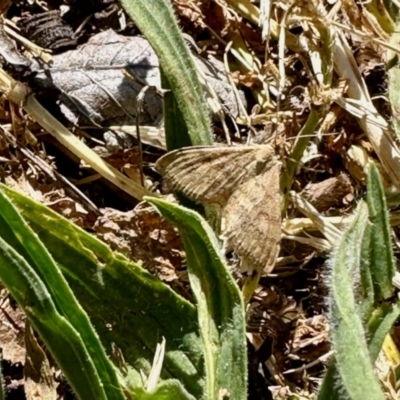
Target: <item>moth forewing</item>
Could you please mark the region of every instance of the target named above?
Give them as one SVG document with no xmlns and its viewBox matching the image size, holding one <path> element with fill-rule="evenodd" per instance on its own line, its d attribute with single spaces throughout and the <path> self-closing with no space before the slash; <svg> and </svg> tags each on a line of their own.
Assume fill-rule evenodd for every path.
<svg viewBox="0 0 400 400">
<path fill-rule="evenodd" d="M 222 209 L 222 227 L 221 231 L 225 242 L 225 247 L 234 250 L 246 260 L 246 265 L 251 265 L 259 271 L 263 268 L 267 273 L 273 269 L 278 254 L 281 232 L 279 177 L 280 166 L 274 154 L 274 149 L 269 145 L 225 147 L 203 146 L 185 148 L 168 153 L 157 162 L 156 167 L 163 174 L 174 190 L 178 190 L 188 197 L 195 201 Z"/>
<path fill-rule="evenodd" d="M 200 163 L 214 164 L 214 160 L 236 160 L 233 167 L 240 168 L 245 165 L 256 159 L 263 160 L 267 160 L 274 156 L 274 151 L 272 146 L 268 145 L 257 145 L 253 146 L 220 147 L 216 146 L 200 146 L 186 147 L 176 150 L 170 152 L 161 157 L 156 164 L 156 169 L 164 176 L 168 168 L 176 161 L 177 165 L 182 165 L 183 160 L 191 159 L 195 164 Z"/>
<path fill-rule="evenodd" d="M 256 176 L 259 172 L 261 163 L 264 167 L 273 157 L 274 152 L 272 147 L 268 145 L 253 146 L 222 147 L 208 146 L 203 146 L 183 148 L 169 153 L 162 157 L 156 164 L 157 169 L 171 185 L 174 190 L 178 190 L 188 197 L 197 202 L 221 208 L 225 206 L 229 198 L 240 184 Z"/>
</svg>

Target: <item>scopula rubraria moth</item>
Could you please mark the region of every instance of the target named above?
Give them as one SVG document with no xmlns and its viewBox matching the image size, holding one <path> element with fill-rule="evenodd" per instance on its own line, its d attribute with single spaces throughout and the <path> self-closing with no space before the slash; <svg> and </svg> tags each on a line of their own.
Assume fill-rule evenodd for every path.
<svg viewBox="0 0 400 400">
<path fill-rule="evenodd" d="M 221 232 L 225 250 L 233 250 L 241 256 L 248 266 L 268 273 L 273 269 L 278 255 L 281 235 L 281 221 L 279 180 L 280 164 L 275 157 L 274 150 L 270 145 L 255 145 L 251 146 L 224 147 L 204 146 L 188 147 L 173 151 L 160 158 L 156 165 L 157 170 L 164 176 L 173 189 L 178 191 L 194 201 L 209 206 L 219 208 L 222 212 Z"/>
</svg>

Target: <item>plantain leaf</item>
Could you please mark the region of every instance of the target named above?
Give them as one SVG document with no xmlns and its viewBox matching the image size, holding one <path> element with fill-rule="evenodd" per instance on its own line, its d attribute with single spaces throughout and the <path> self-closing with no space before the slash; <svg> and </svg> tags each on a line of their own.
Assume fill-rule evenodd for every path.
<svg viewBox="0 0 400 400">
<path fill-rule="evenodd" d="M 172 204 L 160 199 L 148 198 L 147 201 L 156 206 L 162 215 L 177 226 L 183 241 L 187 257 L 187 263 L 190 281 L 197 303 L 199 323 L 203 346 L 206 372 L 206 398 L 217 399 L 229 394 L 230 398 L 239 400 L 247 398 L 247 357 L 246 348 L 244 303 L 239 289 L 227 268 L 219 248 L 219 244 L 214 233 L 205 220 L 197 213 L 186 208 Z"/>
<path fill-rule="evenodd" d="M 99 384 L 103 385 L 108 399 L 125 399 L 115 369 L 109 360 L 96 333 L 93 328 L 86 314 L 76 299 L 50 254 L 25 221 L 2 190 L 0 190 L 0 236 L 11 245 L 16 252 L 23 255 L 25 261 L 36 273 L 50 295 L 57 308 L 59 314 L 68 320 L 81 337 L 89 356 L 85 355 L 94 365 L 99 376 Z"/>
<path fill-rule="evenodd" d="M 83 308 L 88 314 L 104 346 L 109 354 L 114 354 L 116 348 L 122 351 L 125 362 L 134 369 L 149 373 L 155 349 L 162 335 L 166 338 L 166 351 L 161 379 L 176 378 L 182 383 L 186 390 L 196 398 L 202 398 L 204 387 L 204 362 L 195 307 L 139 266 L 117 253 L 113 253 L 107 245 L 81 229 L 48 208 L 4 186 L 0 185 L 39 237 L 57 263 Z"/>
<path fill-rule="evenodd" d="M 100 399 L 108 400 L 94 364 L 79 333 L 73 327 L 58 311 L 49 293 L 40 278 L 26 260 L 17 253 L 4 239 L 0 236 L 0 279 L 25 312 L 28 318 L 43 340 L 62 369 L 75 392 L 80 399 Z"/>
</svg>

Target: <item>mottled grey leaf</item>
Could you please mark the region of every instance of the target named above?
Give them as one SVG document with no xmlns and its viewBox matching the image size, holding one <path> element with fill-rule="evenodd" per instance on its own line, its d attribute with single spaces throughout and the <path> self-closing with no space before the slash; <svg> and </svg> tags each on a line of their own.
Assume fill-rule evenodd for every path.
<svg viewBox="0 0 400 400">
<path fill-rule="evenodd" d="M 85 123 L 91 122 L 102 126 L 119 125 L 133 125 L 137 114 L 136 97 L 145 84 L 156 89 L 145 92 L 143 105 L 138 121 L 142 125 L 156 125 L 161 122 L 163 115 L 163 108 L 162 99 L 158 92 L 161 88 L 161 83 L 158 58 L 147 40 L 142 37 L 130 37 L 120 35 L 112 30 L 108 30 L 92 36 L 88 42 L 77 49 L 53 56 L 53 66 L 45 73 L 41 73 L 36 76 L 35 81 L 40 87 L 57 87 L 62 93 L 61 98 L 62 102 L 61 109 L 67 119 L 76 124 L 81 121 L 82 115 L 86 117 Z M 223 63 L 215 58 L 205 59 L 195 55 L 195 61 L 204 72 L 208 83 L 216 92 L 224 107 L 236 118 L 238 114 L 238 107 L 235 95 L 226 77 Z M 125 65 L 129 73 L 130 79 L 124 71 Z M 241 101 L 245 101 L 244 95 Z"/>
<path fill-rule="evenodd" d="M 82 118 L 82 114 L 97 124 L 105 126 L 109 124 L 132 124 L 137 114 L 136 103 L 136 97 L 145 84 L 156 87 L 160 86 L 159 64 L 158 59 L 147 40 L 141 37 L 125 37 L 111 30 L 107 30 L 91 37 L 87 43 L 76 50 L 72 50 L 53 57 L 53 65 L 48 72 L 50 79 L 44 73 L 38 75 L 35 79 L 38 85 L 55 87 L 62 91 L 64 104 L 62 110 L 71 122 L 76 123 Z M 143 107 L 139 117 L 140 124 L 158 123 L 162 119 L 163 107 L 162 98 L 154 90 L 150 90 L 145 93 Z M 129 66 L 129 71 L 137 77 L 136 81 L 128 77 L 124 72 L 124 66 Z"/>
</svg>

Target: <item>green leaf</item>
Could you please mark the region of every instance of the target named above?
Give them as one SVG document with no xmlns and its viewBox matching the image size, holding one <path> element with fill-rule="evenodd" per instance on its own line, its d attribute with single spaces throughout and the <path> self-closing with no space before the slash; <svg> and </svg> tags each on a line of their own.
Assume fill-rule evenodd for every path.
<svg viewBox="0 0 400 400">
<path fill-rule="evenodd" d="M 368 218 L 368 212 L 366 204 L 361 202 L 358 207 L 354 220 L 344 234 L 341 242 L 333 255 L 331 268 L 330 317 L 332 326 L 331 333 L 333 345 L 335 352 L 336 367 L 340 376 L 339 385 L 352 400 L 374 400 L 385 399 L 374 372 L 373 366 L 370 359 L 364 327 L 354 295 L 354 286 L 357 282 L 357 276 L 360 263 L 361 247 Z"/>
<path fill-rule="evenodd" d="M 163 89 L 166 90 L 163 97 L 164 103 L 164 128 L 168 152 L 169 151 L 189 146 L 193 143 L 192 142 L 188 132 L 184 118 L 176 100 L 174 93 L 171 89 L 171 87 L 161 68 L 161 81 Z"/>
<path fill-rule="evenodd" d="M 48 251 L 19 213 L 1 189 L 0 192 L 0 235 L 5 240 L 18 252 L 23 255 L 26 261 L 39 277 L 49 293 L 57 308 L 59 314 L 66 318 L 80 335 L 91 360 L 94 364 L 108 399 L 123 400 L 124 396 L 117 375 L 116 371 L 107 356 L 96 333 L 91 324 L 88 317 L 78 302 Z"/>
<path fill-rule="evenodd" d="M 239 289 L 228 270 L 221 253 L 219 244 L 215 235 L 205 220 L 195 212 L 180 206 L 172 204 L 160 199 L 148 198 L 147 200 L 159 209 L 163 216 L 176 225 L 179 229 L 187 256 L 187 263 L 191 287 L 196 298 L 200 330 L 203 344 L 206 369 L 206 398 L 213 399 L 219 398 L 225 393 L 233 399 L 247 399 L 247 357 L 245 333 L 245 317 L 243 300 Z"/>
<path fill-rule="evenodd" d="M 151 392 L 147 392 L 143 389 L 137 388 L 133 389 L 132 394 L 136 400 L 168 400 L 172 399 L 177 400 L 197 400 L 185 390 L 179 381 L 171 379 L 159 383 L 155 389 Z"/>
<path fill-rule="evenodd" d="M 287 164 L 283 170 L 280 183 L 281 191 L 284 197 L 283 208 L 286 209 L 289 197 L 289 193 L 295 177 L 297 169 L 304 152 L 309 144 L 311 136 L 311 132 L 315 132 L 315 131 L 321 122 L 325 111 L 323 107 L 313 107 L 308 117 L 306 122 L 298 134 L 290 155 L 287 159 Z"/>
<path fill-rule="evenodd" d="M 66 376 L 73 389 L 80 399 L 100 399 L 108 400 L 95 367 L 78 332 L 74 328 L 59 312 L 44 284 L 34 270 L 4 239 L 0 237 L 0 279 L 24 311 L 32 324 L 39 334 Z"/>
<path fill-rule="evenodd" d="M 342 262 L 348 273 L 347 279 L 343 271 L 336 277 L 342 277 L 344 284 L 337 280 L 335 286 L 337 295 L 331 301 L 335 311 L 334 301 L 345 302 L 351 309 L 340 308 L 338 314 L 332 316 L 333 322 L 332 334 L 336 336 L 338 327 L 345 324 L 348 315 L 352 313 L 356 314 L 357 324 L 354 323 L 353 333 L 358 335 L 359 342 L 362 346 L 360 352 L 359 347 L 348 346 L 347 355 L 344 346 L 345 341 L 338 343 L 334 342 L 334 346 L 337 356 L 333 359 L 324 378 L 319 394 L 319 400 L 340 400 L 339 390 L 343 388 L 344 384 L 338 372 L 342 367 L 342 374 L 347 373 L 350 380 L 354 373 L 350 371 L 352 361 L 354 365 L 359 362 L 353 358 L 362 354 L 365 359 L 364 342 L 366 336 L 370 360 L 374 362 L 381 350 L 384 340 L 400 313 L 400 304 L 390 304 L 390 299 L 382 303 L 383 293 L 389 295 L 392 291 L 391 277 L 394 272 L 394 261 L 390 237 L 390 233 L 385 199 L 379 175 L 375 165 L 370 166 L 367 199 L 368 207 L 369 223 L 363 210 L 366 205 L 361 205 L 355 220 L 341 243 L 342 258 L 338 257 L 339 249 L 336 254 L 336 262 Z M 336 360 L 343 362 L 343 358 L 349 361 L 344 373 L 343 366 L 336 365 Z M 358 317 L 363 322 L 364 330 L 368 333 L 362 333 L 358 323 Z M 361 255 L 358 261 L 359 243 L 361 239 Z M 360 269 L 360 276 L 358 276 L 358 264 Z M 351 323 L 347 329 L 352 330 Z M 340 271 L 340 268 L 332 271 Z M 346 239 L 348 244 L 346 249 Z"/>
<path fill-rule="evenodd" d="M 213 143 L 208 112 L 200 83 L 192 57 L 179 28 L 170 3 L 168 0 L 151 1 L 147 0 L 120 0 L 123 7 L 147 39 L 157 54 L 163 71 L 181 111 L 187 127 L 192 145 L 209 145 Z M 183 138 L 167 138 L 168 143 L 179 143 Z"/>
<path fill-rule="evenodd" d="M 366 227 L 364 234 L 361 251 L 360 268 L 360 280 L 359 284 L 356 284 L 357 290 L 359 297 L 358 299 L 360 303 L 360 314 L 365 325 L 369 322 L 368 321 L 372 314 L 375 303 L 375 293 L 371 269 L 372 269 L 371 248 L 373 244 L 371 240 L 371 232 L 372 228 L 369 223 Z"/>
<path fill-rule="evenodd" d="M 374 163 L 371 163 L 368 176 L 367 199 L 369 214 L 369 219 L 371 222 L 371 234 L 369 250 L 370 264 L 370 271 L 375 291 L 375 302 L 392 297 L 394 292 L 392 281 L 395 271 L 394 257 L 391 243 L 391 239 L 385 195 L 380 178 L 379 172 Z"/>
<path fill-rule="evenodd" d="M 338 382 L 338 374 L 336 366 L 334 357 L 332 357 L 330 364 L 325 374 L 320 388 L 318 392 L 317 400 L 339 400 L 338 387 L 337 380 Z"/>
<path fill-rule="evenodd" d="M 383 343 L 385 338 L 390 331 L 397 319 L 400 314 L 400 305 L 399 303 L 392 305 L 393 304 L 382 303 L 379 308 L 375 309 L 369 321 L 368 326 L 368 334 L 369 350 L 371 359 L 374 363 L 382 348 Z"/>
<path fill-rule="evenodd" d="M 108 354 L 113 354 L 116 346 L 121 351 L 127 364 L 139 371 L 149 372 L 157 344 L 163 335 L 166 339 L 166 353 L 161 378 L 177 378 L 195 398 L 201 398 L 203 394 L 204 376 L 204 362 L 195 307 L 146 271 L 120 254 L 112 252 L 108 246 L 48 208 L 0 184 L 3 191 L 8 195 L 54 258 L 82 306 L 88 314 Z"/>
</svg>

